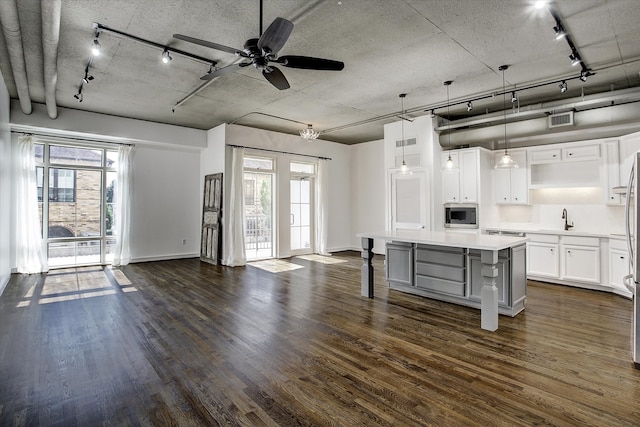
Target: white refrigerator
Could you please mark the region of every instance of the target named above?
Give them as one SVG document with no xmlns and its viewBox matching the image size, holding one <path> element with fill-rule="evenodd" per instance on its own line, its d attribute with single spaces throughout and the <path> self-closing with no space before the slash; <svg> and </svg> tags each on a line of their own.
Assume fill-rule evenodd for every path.
<svg viewBox="0 0 640 427">
<path fill-rule="evenodd" d="M 640 162 L 640 153 L 635 153 L 633 160 L 633 164 L 629 178 L 626 194 L 625 210 L 626 222 L 626 234 L 629 253 L 629 258 L 631 265 L 631 274 L 625 277 L 624 283 L 633 295 L 632 347 L 633 359 L 636 368 L 640 370 L 640 303 L 638 300 L 638 289 L 640 289 L 640 255 L 638 250 L 640 247 L 639 243 L 640 239 L 640 198 L 637 193 L 640 188 L 639 172 Z"/>
</svg>

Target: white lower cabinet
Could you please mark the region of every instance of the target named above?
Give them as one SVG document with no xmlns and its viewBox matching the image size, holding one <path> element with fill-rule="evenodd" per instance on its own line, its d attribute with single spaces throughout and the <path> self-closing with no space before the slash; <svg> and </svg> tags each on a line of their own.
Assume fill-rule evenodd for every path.
<svg viewBox="0 0 640 427">
<path fill-rule="evenodd" d="M 527 276 L 533 276 L 553 278 L 559 278 L 558 243 L 531 242 L 527 242 Z"/>
<path fill-rule="evenodd" d="M 608 261 L 609 265 L 609 280 L 608 282 L 614 293 L 630 298 L 632 297 L 632 293 L 626 287 L 624 283 L 624 277 L 631 273 L 631 269 L 629 255 L 626 246 L 626 241 L 618 239 L 609 239 Z"/>
<path fill-rule="evenodd" d="M 561 278 L 565 280 L 594 283 L 600 283 L 600 251 L 599 247 L 594 247 L 562 244 L 561 260 L 562 264 L 561 273 Z"/>
<path fill-rule="evenodd" d="M 566 284 L 584 285 L 588 287 L 602 284 L 601 271 L 600 239 L 596 237 L 569 236 L 530 234 L 530 240 L 527 244 L 527 278 L 545 280 Z"/>
</svg>

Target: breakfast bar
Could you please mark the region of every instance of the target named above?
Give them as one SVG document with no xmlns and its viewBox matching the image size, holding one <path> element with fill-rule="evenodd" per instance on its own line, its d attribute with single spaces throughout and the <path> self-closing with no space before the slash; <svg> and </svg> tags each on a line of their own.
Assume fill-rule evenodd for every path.
<svg viewBox="0 0 640 427">
<path fill-rule="evenodd" d="M 514 316 L 525 309 L 526 293 L 525 250 L 527 238 L 473 233 L 442 232 L 419 230 L 398 230 L 357 234 L 361 239 L 363 264 L 361 272 L 361 295 L 370 298 L 374 298 L 373 253 L 374 239 L 386 240 L 385 254 L 386 260 L 385 276 L 390 288 L 421 296 L 481 309 L 481 328 L 490 331 L 498 330 L 498 314 Z"/>
</svg>

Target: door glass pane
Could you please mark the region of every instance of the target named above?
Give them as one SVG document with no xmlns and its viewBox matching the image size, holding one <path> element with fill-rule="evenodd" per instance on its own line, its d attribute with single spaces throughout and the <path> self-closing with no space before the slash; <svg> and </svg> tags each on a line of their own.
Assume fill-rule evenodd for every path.
<svg viewBox="0 0 640 427">
<path fill-rule="evenodd" d="M 291 203 L 300 203 L 300 181 L 296 180 L 291 180 L 290 185 L 290 199 Z"/>
<path fill-rule="evenodd" d="M 93 240 L 89 241 L 63 242 L 48 243 L 48 262 L 50 267 L 71 266 L 81 264 L 99 264 L 100 260 L 101 244 L 100 240 Z"/>
<path fill-rule="evenodd" d="M 291 189 L 290 197 L 291 201 L 290 205 L 291 221 L 291 251 L 303 249 L 311 248 L 311 183 L 308 179 L 293 179 L 290 181 Z"/>
<path fill-rule="evenodd" d="M 51 145 L 49 153 L 50 159 L 50 163 L 60 164 L 89 166 L 102 167 L 102 156 L 103 150 L 99 149 L 92 149 L 86 148 Z"/>
<path fill-rule="evenodd" d="M 304 227 L 300 227 L 300 248 L 307 248 L 307 249 L 311 247 L 310 243 L 311 239 L 310 228 L 309 226 L 302 226 Z"/>
<path fill-rule="evenodd" d="M 49 237 L 84 237 L 101 235 L 101 201 L 102 171 L 49 168 L 49 211 L 48 215 L 49 231 Z"/>
<path fill-rule="evenodd" d="M 291 162 L 290 165 L 290 171 L 293 172 L 309 174 L 314 174 L 315 170 L 315 164 L 303 163 Z"/>
<path fill-rule="evenodd" d="M 244 172 L 244 179 L 245 203 L 245 252 L 247 259 L 254 259 L 269 258 L 273 257 L 274 243 L 273 237 L 274 233 L 273 228 L 273 173 Z M 251 197 L 247 197 L 250 193 Z"/>
<path fill-rule="evenodd" d="M 115 235 L 115 225 L 116 221 L 115 216 L 116 209 L 115 202 L 115 197 L 117 172 L 107 172 L 107 176 L 105 194 L 105 207 L 106 211 L 105 216 L 105 235 L 110 236 Z"/>
</svg>

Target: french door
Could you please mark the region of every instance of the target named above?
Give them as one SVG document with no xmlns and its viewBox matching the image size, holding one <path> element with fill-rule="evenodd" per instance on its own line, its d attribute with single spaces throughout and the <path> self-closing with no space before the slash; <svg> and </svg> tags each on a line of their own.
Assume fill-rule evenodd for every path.
<svg viewBox="0 0 640 427">
<path fill-rule="evenodd" d="M 255 260 L 275 257 L 274 200 L 275 163 L 273 159 L 256 157 L 244 157 L 244 208 L 245 230 L 245 253 L 247 260 Z"/>
<path fill-rule="evenodd" d="M 295 176 L 290 179 L 290 249 L 292 255 L 312 254 L 313 250 L 313 214 L 314 210 L 313 201 L 313 179 L 305 176 Z"/>
</svg>

